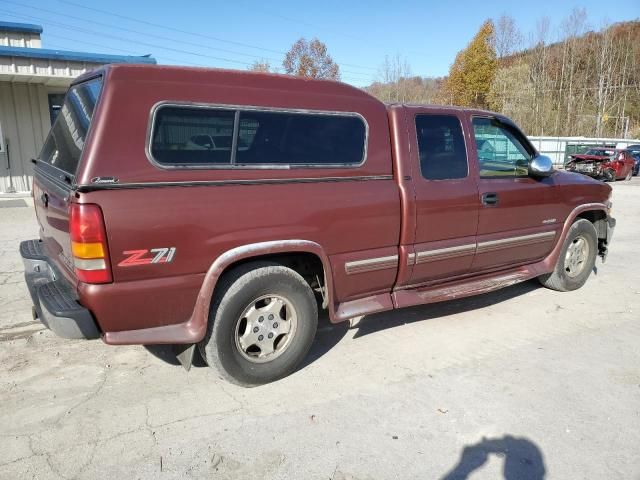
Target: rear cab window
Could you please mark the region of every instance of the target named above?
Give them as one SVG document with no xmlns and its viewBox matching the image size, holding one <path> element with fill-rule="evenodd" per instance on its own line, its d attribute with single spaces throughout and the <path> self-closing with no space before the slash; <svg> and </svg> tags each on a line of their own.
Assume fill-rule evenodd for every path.
<svg viewBox="0 0 640 480">
<path fill-rule="evenodd" d="M 73 176 L 76 174 L 93 116 L 102 88 L 102 76 L 72 86 L 65 96 L 62 106 L 39 155 L 39 160 Z"/>
<path fill-rule="evenodd" d="M 278 168 L 301 167 L 340 167 L 361 165 L 365 161 L 367 129 L 364 119 L 357 114 L 347 113 L 284 111 L 236 108 L 162 105 L 158 107 L 153 118 L 149 151 L 152 161 L 162 167 L 246 167 L 257 166 Z"/>
</svg>

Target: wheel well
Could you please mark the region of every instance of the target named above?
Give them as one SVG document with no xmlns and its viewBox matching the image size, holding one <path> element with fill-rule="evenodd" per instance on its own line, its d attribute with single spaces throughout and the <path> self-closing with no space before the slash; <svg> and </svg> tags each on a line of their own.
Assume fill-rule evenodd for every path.
<svg viewBox="0 0 640 480">
<path fill-rule="evenodd" d="M 601 210 L 592 210 L 588 211 L 582 212 L 576 218 L 582 218 L 588 220 L 593 223 L 598 235 L 598 239 L 604 239 L 607 235 L 607 231 L 606 214 Z"/>
<path fill-rule="evenodd" d="M 221 278 L 232 269 L 258 261 L 268 261 L 277 263 L 292 269 L 302 276 L 312 289 L 315 292 L 319 293 L 325 301 L 323 303 L 323 308 L 326 304 L 326 282 L 324 268 L 322 261 L 317 255 L 307 252 L 290 252 L 288 253 L 281 253 L 261 255 L 240 260 L 227 266 L 220 276 Z M 217 285 L 214 290 L 214 297 L 216 293 Z"/>
</svg>

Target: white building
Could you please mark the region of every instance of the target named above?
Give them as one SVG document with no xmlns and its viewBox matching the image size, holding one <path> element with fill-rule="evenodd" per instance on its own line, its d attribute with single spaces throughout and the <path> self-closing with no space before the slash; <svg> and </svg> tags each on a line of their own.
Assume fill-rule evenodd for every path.
<svg viewBox="0 0 640 480">
<path fill-rule="evenodd" d="M 148 57 L 124 56 L 43 49 L 40 36 L 43 30 L 41 26 L 0 21 L 0 193 L 31 191 L 32 165 L 30 160 L 38 155 L 52 122 L 61 106 L 64 93 L 74 78 L 87 71 L 107 63 L 156 63 L 155 59 Z"/>
</svg>

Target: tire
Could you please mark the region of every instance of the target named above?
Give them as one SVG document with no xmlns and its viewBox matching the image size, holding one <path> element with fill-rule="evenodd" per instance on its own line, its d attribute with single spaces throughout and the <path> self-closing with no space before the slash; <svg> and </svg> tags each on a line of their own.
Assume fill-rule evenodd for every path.
<svg viewBox="0 0 640 480">
<path fill-rule="evenodd" d="M 204 338 L 199 344 L 200 353 L 208 365 L 217 371 L 223 379 L 245 387 L 255 386 L 278 380 L 292 373 L 308 353 L 316 333 L 318 314 L 316 299 L 308 283 L 296 272 L 279 264 L 268 262 L 254 262 L 234 269 L 223 276 L 216 290 L 210 311 L 207 331 Z"/>
<path fill-rule="evenodd" d="M 603 174 L 604 180 L 606 182 L 615 182 L 616 180 L 616 174 L 615 170 L 611 169 L 607 169 Z"/>
<path fill-rule="evenodd" d="M 542 285 L 553 290 L 566 292 L 578 289 L 584 285 L 594 267 L 597 255 L 598 244 L 597 233 L 593 224 L 585 219 L 578 219 L 571 226 L 561 250 L 554 272 L 537 277 Z M 570 249 L 575 253 L 585 243 L 588 250 L 581 255 L 571 254 Z M 576 260 L 582 257 L 581 261 Z"/>
<path fill-rule="evenodd" d="M 633 176 L 633 172 L 634 171 L 630 170 L 625 178 L 626 181 L 631 181 Z"/>
</svg>

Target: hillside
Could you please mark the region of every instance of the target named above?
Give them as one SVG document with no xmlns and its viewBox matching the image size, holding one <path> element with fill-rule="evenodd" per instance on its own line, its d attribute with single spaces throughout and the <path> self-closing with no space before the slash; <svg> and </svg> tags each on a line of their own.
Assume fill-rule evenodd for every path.
<svg viewBox="0 0 640 480">
<path fill-rule="evenodd" d="M 572 34 L 567 33 L 561 41 L 550 43 L 543 36 L 531 47 L 498 59 L 497 69 L 484 104 L 476 106 L 499 111 L 511 117 L 530 134 L 538 135 L 633 136 L 640 136 L 640 21 L 630 21 L 612 25 L 602 30 L 579 33 L 580 28 L 576 25 Z M 397 75 L 389 81 L 373 83 L 365 89 L 385 102 L 398 101 L 424 103 L 452 103 L 447 88 L 447 78 L 426 78 Z"/>
</svg>

